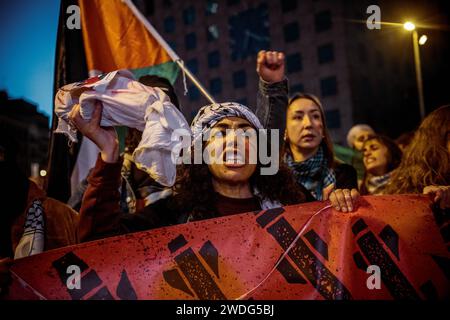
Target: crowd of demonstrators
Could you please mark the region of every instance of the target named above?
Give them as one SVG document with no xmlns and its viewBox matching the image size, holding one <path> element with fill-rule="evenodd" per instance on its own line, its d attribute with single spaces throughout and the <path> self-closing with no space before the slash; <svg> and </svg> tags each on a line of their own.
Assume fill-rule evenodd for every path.
<svg viewBox="0 0 450 320">
<path fill-rule="evenodd" d="M 450 208 L 450 105 L 444 106 L 429 114 L 414 133 L 396 143 L 385 136 L 379 135 L 368 125 L 356 125 L 348 132 L 347 141 L 355 153 L 351 164 L 345 164 L 337 160 L 333 151 L 332 138 L 327 128 L 322 104 L 318 98 L 308 93 L 293 93 L 289 99 L 283 52 L 262 51 L 258 53 L 256 68 L 259 78 L 256 112 L 239 103 L 229 102 L 208 105 L 200 108 L 190 127 L 192 142 L 184 158 L 190 158 L 190 162 L 177 165 L 174 185 L 163 185 L 136 164 L 133 155 L 142 138 L 142 131 L 129 128 L 125 152 L 120 155 L 118 137 L 114 127 L 101 127 L 103 107 L 98 101 L 89 120 L 81 116 L 79 103 L 74 105 L 66 119 L 83 135 L 93 141 L 100 151 L 96 163 L 67 205 L 45 196 L 45 192 L 24 176 L 10 158 L 2 156 L 0 160 L 0 174 L 5 182 L 1 184 L 0 195 L 3 208 L 0 217 L 0 294 L 4 293 L 10 280 L 8 271 L 11 259 L 25 257 L 46 250 L 115 235 L 206 219 L 312 201 L 328 201 L 337 211 L 350 212 L 356 210 L 360 195 L 420 193 L 429 194 L 433 201 L 444 210 Z M 250 161 L 250 153 L 261 148 L 261 139 L 252 140 L 235 133 L 237 129 L 278 131 L 278 170 L 272 175 L 261 174 L 263 166 L 258 156 L 256 163 Z M 173 104 L 179 111 L 178 98 L 169 82 L 161 77 L 148 76 L 138 79 L 145 86 L 161 88 L 165 103 Z M 205 150 L 222 150 L 211 154 L 210 162 L 195 163 L 194 147 L 199 140 L 203 156 Z M 244 146 L 243 151 L 237 147 L 241 141 Z M 357 178 L 362 181 L 359 189 Z"/>
<path fill-rule="evenodd" d="M 390 181 L 393 170 L 397 168 L 401 160 L 402 152 L 395 142 L 386 136 L 376 135 L 367 139 L 364 143 L 362 148 L 365 173 L 360 190 L 361 194 L 365 195 L 368 194 L 370 195 L 383 194 L 386 187 Z"/>
</svg>

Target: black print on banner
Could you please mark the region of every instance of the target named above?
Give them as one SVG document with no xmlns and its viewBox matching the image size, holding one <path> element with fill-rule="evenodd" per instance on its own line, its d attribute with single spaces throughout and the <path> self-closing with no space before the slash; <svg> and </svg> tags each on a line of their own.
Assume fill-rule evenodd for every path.
<svg viewBox="0 0 450 320">
<path fill-rule="evenodd" d="M 95 270 L 92 269 L 81 277 L 81 289 L 66 289 L 73 300 L 80 300 L 89 293 L 94 291 L 101 286 L 101 288 L 94 293 L 88 300 L 114 300 L 114 299 L 107 287 L 103 285 L 103 281 L 99 277 Z M 62 282 L 63 286 L 65 286 L 68 278 L 67 269 L 70 265 L 77 265 L 80 269 L 82 273 L 88 270 L 89 266 L 72 252 L 70 252 L 53 262 L 52 265 L 57 271 Z M 137 295 L 131 284 L 127 274 L 123 269 L 119 283 L 116 290 L 116 295 L 123 300 L 137 300 Z"/>
<path fill-rule="evenodd" d="M 173 269 L 163 272 L 163 276 L 166 282 L 172 287 L 182 291 L 192 296 L 196 295 L 198 299 L 205 300 L 226 300 L 225 296 L 211 275 L 207 270 L 202 262 L 191 248 L 188 248 L 176 255 L 174 259 L 177 264 L 177 269 Z M 212 270 L 215 275 L 219 278 L 219 272 L 218 259 L 219 255 L 218 251 L 210 241 L 206 241 L 199 252 L 206 265 Z M 172 241 L 167 246 L 172 253 L 183 248 L 187 242 L 183 236 L 180 235 Z M 190 290 L 188 285 L 183 278 L 181 274 L 186 278 L 194 293 Z"/>
<path fill-rule="evenodd" d="M 303 239 L 299 238 L 289 253 L 289 257 L 303 274 L 312 286 L 326 299 L 331 300 L 347 300 L 352 299 L 351 293 L 321 261 L 308 246 Z M 285 251 L 295 238 L 297 234 L 293 227 L 288 223 L 284 217 L 282 217 L 266 229 L 275 239 Z M 277 269 L 281 273 L 288 283 L 306 283 L 306 281 L 289 262 L 283 260 Z M 305 236 L 306 239 L 323 258 L 328 259 L 328 246 L 324 240 L 320 238 L 314 230 L 310 230 Z M 273 213 L 270 209 L 257 218 L 258 224 L 263 228 L 276 219 L 284 210 Z"/>
<path fill-rule="evenodd" d="M 381 278 L 386 287 L 394 299 L 403 299 L 416 300 L 420 299 L 418 294 L 408 280 L 394 261 L 384 249 L 382 245 L 373 232 L 372 233 L 362 218 L 355 222 L 352 228 L 354 234 L 357 239 L 357 243 L 362 254 L 355 254 L 354 259 L 357 266 L 361 269 L 363 259 L 362 255 L 367 259 L 369 265 L 379 265 L 381 272 Z M 395 256 L 398 257 L 398 237 L 396 232 L 390 226 L 386 226 L 380 234 L 380 237 Z"/>
<path fill-rule="evenodd" d="M 450 224 L 448 223 L 450 220 L 450 209 L 441 209 L 437 203 L 431 206 L 432 211 L 435 219 L 435 221 L 440 230 L 441 235 L 445 243 L 449 244 L 450 240 Z M 450 246 L 447 247 L 449 250 Z"/>
</svg>

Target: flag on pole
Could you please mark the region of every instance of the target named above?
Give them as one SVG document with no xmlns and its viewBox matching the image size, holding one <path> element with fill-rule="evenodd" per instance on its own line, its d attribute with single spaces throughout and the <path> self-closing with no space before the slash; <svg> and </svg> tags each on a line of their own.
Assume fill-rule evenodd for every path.
<svg viewBox="0 0 450 320">
<path fill-rule="evenodd" d="M 143 75 L 152 74 L 167 78 L 172 84 L 177 78 L 178 68 L 161 44 L 152 36 L 143 24 L 133 13 L 126 3 L 121 0 L 80 0 L 81 20 L 83 38 L 87 64 L 90 75 L 95 75 L 120 69 L 128 69 L 134 73 L 137 79 Z"/>
</svg>

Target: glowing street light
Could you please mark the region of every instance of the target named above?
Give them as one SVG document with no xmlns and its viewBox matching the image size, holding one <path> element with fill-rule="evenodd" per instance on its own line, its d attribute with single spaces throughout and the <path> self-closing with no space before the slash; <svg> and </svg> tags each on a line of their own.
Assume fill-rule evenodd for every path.
<svg viewBox="0 0 450 320">
<path fill-rule="evenodd" d="M 411 22 L 407 21 L 409 22 L 404 23 L 403 27 L 408 31 L 413 31 L 415 29 L 415 25 Z"/>
<path fill-rule="evenodd" d="M 419 43 L 420 45 L 424 45 L 425 44 L 427 40 L 427 36 L 426 35 L 422 35 L 419 39 Z"/>
</svg>

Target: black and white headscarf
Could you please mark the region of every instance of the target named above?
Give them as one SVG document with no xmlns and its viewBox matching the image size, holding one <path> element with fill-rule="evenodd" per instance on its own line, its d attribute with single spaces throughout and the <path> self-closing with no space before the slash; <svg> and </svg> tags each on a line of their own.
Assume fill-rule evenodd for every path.
<svg viewBox="0 0 450 320">
<path fill-rule="evenodd" d="M 336 179 L 334 171 L 328 167 L 328 162 L 324 154 L 323 147 L 321 145 L 314 156 L 302 162 L 295 162 L 290 152 L 286 153 L 284 161 L 292 171 L 297 182 L 297 183 L 302 185 L 309 191 L 310 191 L 314 198 L 318 200 L 322 200 L 322 190 L 331 184 L 336 184 Z"/>
<path fill-rule="evenodd" d="M 223 103 L 219 103 L 207 105 L 201 108 L 191 123 L 191 129 L 193 138 L 191 142 L 195 143 L 198 139 L 202 139 L 203 135 L 221 120 L 230 117 L 238 117 L 246 119 L 253 125 L 256 130 L 263 128 L 260 121 L 252 111 L 247 107 L 241 104 L 233 102 L 227 102 Z"/>
<path fill-rule="evenodd" d="M 14 259 L 22 258 L 36 254 L 44 251 L 45 238 L 44 229 L 44 212 L 41 200 L 34 200 L 28 210 L 26 220 L 24 226 L 24 231 L 23 235 L 18 244 L 15 251 Z"/>
</svg>

